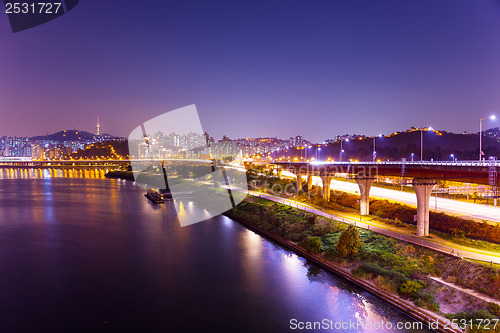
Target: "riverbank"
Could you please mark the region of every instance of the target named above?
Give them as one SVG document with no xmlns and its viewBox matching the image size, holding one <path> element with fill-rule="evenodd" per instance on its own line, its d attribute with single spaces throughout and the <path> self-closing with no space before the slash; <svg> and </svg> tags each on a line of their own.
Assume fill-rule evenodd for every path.
<svg viewBox="0 0 500 333">
<path fill-rule="evenodd" d="M 364 230 L 357 230 L 363 243 L 356 255 L 346 257 L 338 254 L 337 244 L 343 233 L 347 228 L 346 224 L 266 200 L 248 197 L 241 205 L 225 214 L 251 229 L 279 243 L 366 290 L 411 316 L 425 323 L 440 321 L 441 325 L 433 328 L 440 332 L 460 332 L 460 330 L 446 327 L 447 320 L 468 319 L 493 319 L 500 314 L 497 308 L 488 302 L 451 287 L 455 285 L 485 293 L 499 299 L 500 271 L 477 264 L 465 262 L 461 259 L 388 237 Z M 318 250 L 312 251 L 308 244 L 314 242 L 319 246 Z M 442 278 L 447 284 L 437 283 L 432 277 Z M 214 199 L 211 195 L 207 200 Z"/>
<path fill-rule="evenodd" d="M 123 179 L 132 181 L 136 180 L 134 178 L 133 172 L 131 171 L 113 170 L 114 171 L 109 171 L 109 172 L 105 174 L 105 177 L 113 179 Z"/>
<path fill-rule="evenodd" d="M 329 201 L 325 201 L 321 194 L 322 188 L 314 184 L 309 192 L 305 184 L 297 194 L 295 190 L 296 182 L 292 179 L 278 178 L 263 174 L 249 173 L 252 180 L 248 185 L 259 191 L 287 199 L 292 198 L 299 202 L 305 203 L 319 209 L 331 211 L 335 214 L 340 213 L 359 215 L 360 194 L 354 194 L 338 190 L 333 190 Z M 458 245 L 489 251 L 498 251 L 500 247 L 500 224 L 486 222 L 482 223 L 463 217 L 430 211 L 430 232 L 439 238 L 443 238 Z M 385 199 L 370 199 L 370 215 L 364 218 L 381 223 L 398 227 L 412 229 L 416 227 L 414 219 L 416 212 L 416 207 Z"/>
<path fill-rule="evenodd" d="M 499 273 L 481 265 L 462 267 L 471 264 L 462 262 L 458 265 L 459 259 L 366 231 L 360 230 L 363 243 L 358 255 L 347 258 L 339 258 L 335 247 L 341 234 L 347 227 L 342 223 L 325 219 L 293 208 L 259 199 L 251 198 L 226 214 L 251 229 L 282 244 L 290 249 L 367 290 L 413 317 L 426 323 L 439 318 L 444 324 L 446 315 L 449 319 L 473 316 L 474 319 L 481 317 L 493 318 L 492 314 L 488 312 L 488 308 L 495 310 L 490 304 L 461 293 L 456 290 L 436 283 L 428 277 L 435 276 L 442 277 L 448 281 L 465 284 L 484 284 L 486 280 L 480 281 L 482 276 L 487 279 L 497 277 Z M 309 238 L 321 239 L 321 248 L 316 254 L 306 250 Z M 473 276 L 462 276 L 466 281 L 460 281 L 461 272 L 472 270 L 477 274 Z M 447 330 L 443 326 L 438 331 L 443 332 L 460 331 L 458 330 Z M 410 285 L 415 290 L 407 290 Z"/>
</svg>

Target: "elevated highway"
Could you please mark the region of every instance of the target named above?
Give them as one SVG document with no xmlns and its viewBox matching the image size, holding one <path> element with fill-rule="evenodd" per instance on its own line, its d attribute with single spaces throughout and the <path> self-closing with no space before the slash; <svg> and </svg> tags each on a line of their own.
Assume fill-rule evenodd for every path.
<svg viewBox="0 0 500 333">
<path fill-rule="evenodd" d="M 500 184 L 497 176 L 500 166 L 495 159 L 482 162 L 477 161 L 451 162 L 409 162 L 405 161 L 395 162 L 384 162 L 378 163 L 368 162 L 273 162 L 268 164 L 280 177 L 283 170 L 293 173 L 297 178 L 297 192 L 301 189 L 304 181 L 307 181 L 307 191 L 311 190 L 313 182 L 311 177 L 316 176 L 321 177 L 322 193 L 325 200 L 330 200 L 331 180 L 338 174 L 347 174 L 357 182 L 360 195 L 360 215 L 369 215 L 369 206 L 370 190 L 373 183 L 379 176 L 386 176 L 401 177 L 405 183 L 410 181 L 414 189 L 417 200 L 417 212 L 416 219 L 418 236 L 429 236 L 429 220 L 430 198 L 432 191 L 437 184 L 437 180 L 445 180 L 479 184 L 491 186 L 493 195 L 496 203 L 497 189 Z"/>
<path fill-rule="evenodd" d="M 312 174 L 319 176 L 324 175 L 333 175 L 339 173 L 369 177 L 390 176 L 408 178 L 436 179 L 488 185 L 500 186 L 500 179 L 497 178 L 495 184 L 491 184 L 490 175 L 491 172 L 497 173 L 500 169 L 500 163 L 493 161 L 477 162 L 479 161 L 449 162 L 382 162 L 378 163 L 366 162 L 271 162 L 278 168 L 285 169 L 294 173 L 307 175 Z"/>
</svg>

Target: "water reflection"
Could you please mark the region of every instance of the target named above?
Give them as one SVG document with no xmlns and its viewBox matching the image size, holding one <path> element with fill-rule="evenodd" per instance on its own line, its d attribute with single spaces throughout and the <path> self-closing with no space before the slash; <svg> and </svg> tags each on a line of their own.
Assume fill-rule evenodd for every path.
<svg viewBox="0 0 500 333">
<path fill-rule="evenodd" d="M 145 190 L 127 181 L 77 177 L 85 171 L 68 169 L 67 178 L 65 172 L 27 172 L 26 176 L 39 175 L 41 179 L 21 179 L 3 178 L 0 182 L 0 290 L 0 330 L 5 332 L 46 331 L 60 332 L 75 331 L 90 332 L 110 331 L 115 332 L 290 332 L 290 319 L 295 318 L 302 321 L 365 319 L 372 321 L 407 322 L 411 319 L 369 294 L 274 243 L 263 238 L 227 217 L 219 216 L 204 222 L 180 228 L 173 202 L 154 206 L 144 196 Z M 187 199 L 177 203 L 189 212 L 198 209 L 200 214 L 207 214 Z M 88 174 L 98 178 L 102 173 L 88 170 Z M 2 174 L 12 174 L 13 170 L 1 170 Z M 345 332 L 359 332 L 363 330 L 346 330 Z"/>
<path fill-rule="evenodd" d="M 52 188 L 50 180 L 44 180 L 43 184 L 44 192 L 43 194 L 45 211 L 45 218 L 47 222 L 52 223 L 54 222 L 54 206 Z"/>
</svg>

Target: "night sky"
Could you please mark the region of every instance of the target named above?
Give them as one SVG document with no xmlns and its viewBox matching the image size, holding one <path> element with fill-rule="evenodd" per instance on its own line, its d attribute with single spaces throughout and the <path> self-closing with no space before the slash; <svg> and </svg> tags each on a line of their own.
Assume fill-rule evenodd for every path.
<svg viewBox="0 0 500 333">
<path fill-rule="evenodd" d="M 81 0 L 77 7 L 62 17 L 36 28 L 13 34 L 1 5 L 0 23 L 0 136 L 33 136 L 74 128 L 95 132 L 96 117 L 101 117 L 101 131 L 125 137 L 140 123 L 165 112 L 196 103 L 204 129 L 217 138 L 225 134 L 232 138 L 266 136 L 288 137 L 300 134 L 313 141 L 321 142 L 338 134 L 387 134 L 414 126 L 427 126 L 457 132 L 479 130 L 479 118 L 500 112 L 500 3 L 492 1 L 421 1 L 184 1 L 119 1 Z M 487 121 L 485 128 L 500 126 L 497 122 Z"/>
</svg>

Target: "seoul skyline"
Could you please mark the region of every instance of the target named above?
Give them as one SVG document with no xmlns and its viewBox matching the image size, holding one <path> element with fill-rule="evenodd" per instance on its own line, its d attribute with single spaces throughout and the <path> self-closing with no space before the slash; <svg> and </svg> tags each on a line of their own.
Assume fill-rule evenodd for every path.
<svg viewBox="0 0 500 333">
<path fill-rule="evenodd" d="M 215 5 L 190 2 L 153 4 L 159 8 L 153 11 L 146 5 L 138 9 L 133 1 L 122 1 L 120 7 L 88 0 L 68 14 L 42 26 L 15 34 L 10 33 L 5 14 L 0 19 L 0 46 L 3 65 L 0 74 L 2 122 L 0 126 L 0 136 L 34 136 L 74 128 L 95 132 L 96 119 L 100 116 L 102 132 L 125 137 L 140 123 L 165 112 L 190 104 L 197 104 L 204 130 L 219 138 L 226 134 L 229 138 L 273 136 L 287 138 L 299 134 L 316 143 L 339 134 L 386 134 L 416 126 L 429 126 L 453 132 L 479 132 L 479 118 L 500 112 L 500 95 L 497 91 L 500 81 L 500 46 L 496 42 L 500 36 L 500 7 L 497 2 L 435 1 L 403 2 L 391 1 L 350 3 L 346 2 L 324 3 L 275 2 L 271 5 L 260 1 L 251 4 L 219 3 Z M 499 126 L 498 121 L 484 123 L 485 129 Z"/>
</svg>

